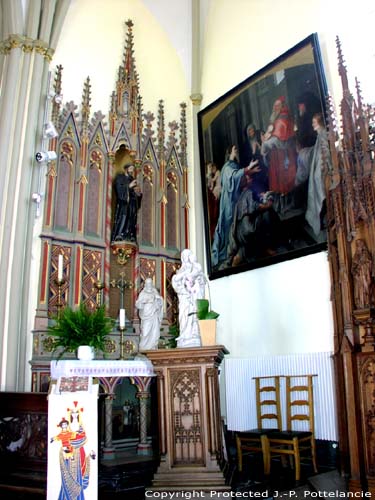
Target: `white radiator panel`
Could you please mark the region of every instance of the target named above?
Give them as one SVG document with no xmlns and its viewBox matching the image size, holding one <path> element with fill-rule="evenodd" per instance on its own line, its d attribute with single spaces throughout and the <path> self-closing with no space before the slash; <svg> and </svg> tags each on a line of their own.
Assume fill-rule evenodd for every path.
<svg viewBox="0 0 375 500">
<path fill-rule="evenodd" d="M 318 353 L 299 354 L 276 356 L 259 356 L 245 359 L 231 358 L 226 358 L 224 364 L 224 370 L 227 426 L 229 430 L 242 431 L 257 427 L 255 385 L 254 377 L 276 375 L 293 375 L 316 374 L 313 380 L 315 427 L 315 438 L 320 439 L 337 441 L 338 439 L 334 382 L 332 353 L 328 352 Z M 281 379 L 281 400 L 283 424 L 284 430 L 286 422 L 285 399 L 285 379 Z M 300 430 L 305 430 L 305 423 L 301 422 Z M 292 381 L 298 383 L 298 378 Z"/>
</svg>

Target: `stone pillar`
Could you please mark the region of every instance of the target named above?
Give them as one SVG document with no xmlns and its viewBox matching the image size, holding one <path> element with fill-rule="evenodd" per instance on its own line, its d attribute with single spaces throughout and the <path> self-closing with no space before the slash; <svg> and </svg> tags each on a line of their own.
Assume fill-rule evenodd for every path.
<svg viewBox="0 0 375 500">
<path fill-rule="evenodd" d="M 147 425 L 148 403 L 150 396 L 150 389 L 151 377 L 132 377 L 131 381 L 138 389 L 136 396 L 139 400 L 140 406 L 140 426 L 139 430 L 140 434 L 140 439 L 139 443 L 137 447 L 137 453 L 140 455 L 152 455 L 152 445 L 147 442 Z"/>
<path fill-rule="evenodd" d="M 112 417 L 113 403 L 115 388 L 121 377 L 113 377 L 107 378 L 103 377 L 99 377 L 100 382 L 106 394 L 105 405 L 105 434 L 103 452 L 103 460 L 112 460 L 116 458 L 115 449 L 113 445 L 112 438 Z"/>
</svg>

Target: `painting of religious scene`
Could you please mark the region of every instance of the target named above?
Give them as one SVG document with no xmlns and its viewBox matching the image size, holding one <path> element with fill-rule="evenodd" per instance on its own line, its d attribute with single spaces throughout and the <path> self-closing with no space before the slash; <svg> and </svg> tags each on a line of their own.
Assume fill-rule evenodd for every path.
<svg viewBox="0 0 375 500">
<path fill-rule="evenodd" d="M 329 169 L 329 158 L 325 116 L 326 85 L 322 68 L 317 35 L 313 34 L 200 112 L 198 119 L 208 271 L 211 279 L 246 270 L 261 267 L 323 250 L 326 246 L 325 172 Z"/>
</svg>

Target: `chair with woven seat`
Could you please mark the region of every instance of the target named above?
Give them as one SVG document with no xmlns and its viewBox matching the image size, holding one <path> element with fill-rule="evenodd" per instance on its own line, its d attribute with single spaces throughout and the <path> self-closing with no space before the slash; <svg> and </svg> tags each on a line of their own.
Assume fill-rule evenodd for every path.
<svg viewBox="0 0 375 500">
<path fill-rule="evenodd" d="M 241 473 L 243 464 L 243 453 L 247 454 L 262 453 L 263 461 L 264 474 L 268 476 L 270 468 L 268 449 L 267 435 L 282 428 L 280 397 L 280 376 L 266 376 L 264 377 L 254 377 L 255 383 L 256 398 L 257 418 L 257 428 L 239 432 L 236 433 L 236 440 L 238 463 L 238 469 Z"/>
<path fill-rule="evenodd" d="M 301 460 L 301 456 L 312 460 L 314 472 L 317 473 L 316 452 L 316 448 L 314 430 L 314 412 L 313 389 L 313 378 L 318 375 L 303 375 L 299 376 L 286 376 L 286 398 L 287 430 L 273 433 L 267 436 L 267 441 L 264 446 L 267 454 L 266 460 L 270 466 L 272 457 L 277 456 L 282 457 L 286 455 L 294 458 L 295 476 L 296 481 L 300 481 Z M 307 427 L 307 430 L 300 430 L 295 427 Z M 309 452 L 309 456 L 305 457 L 305 452 Z M 300 379 L 307 382 L 300 383 Z"/>
</svg>

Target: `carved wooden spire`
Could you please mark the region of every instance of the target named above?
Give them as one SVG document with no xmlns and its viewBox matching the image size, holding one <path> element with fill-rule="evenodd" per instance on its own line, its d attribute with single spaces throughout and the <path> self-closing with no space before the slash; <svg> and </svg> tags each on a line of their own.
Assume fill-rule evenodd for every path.
<svg viewBox="0 0 375 500">
<path fill-rule="evenodd" d="M 158 113 L 157 136 L 158 141 L 157 145 L 158 157 L 159 162 L 163 162 L 165 159 L 165 146 L 164 148 L 165 140 L 165 134 L 164 111 L 164 105 L 163 100 L 159 100 Z"/>
<path fill-rule="evenodd" d="M 367 117 L 365 111 L 363 103 L 360 85 L 359 81 L 356 77 L 355 82 L 357 94 L 357 125 L 359 130 L 360 142 L 360 147 L 362 151 L 363 159 L 363 171 L 364 175 L 370 175 L 371 171 L 371 161 L 369 139 L 369 125 Z"/>
<path fill-rule="evenodd" d="M 336 43 L 338 55 L 338 71 L 341 78 L 343 94 L 341 105 L 342 128 L 345 133 L 343 136 L 343 141 L 342 146 L 345 151 L 350 152 L 354 150 L 355 144 L 355 131 L 353 118 L 354 108 L 354 99 L 349 89 L 348 78 L 341 47 L 341 43 L 338 37 L 336 37 Z"/>
<path fill-rule="evenodd" d="M 133 135 L 136 135 L 139 129 L 139 124 L 137 121 L 139 118 L 139 88 L 138 75 L 136 69 L 134 53 L 134 36 L 132 31 L 133 27 L 133 22 L 129 19 L 125 24 L 127 27 L 122 64 L 118 70 L 118 76 L 116 86 L 115 97 L 112 95 L 111 104 L 111 114 L 114 120 L 131 119 L 131 131 Z M 111 128 L 111 134 L 114 135 L 117 129 L 116 125 L 112 121 Z"/>
<path fill-rule="evenodd" d="M 181 110 L 180 117 L 180 148 L 179 155 L 181 164 L 184 169 L 187 165 L 187 138 L 186 115 L 186 103 L 181 103 L 180 106 Z"/>
<path fill-rule="evenodd" d="M 90 79 L 88 76 L 84 84 L 82 99 L 82 105 L 81 116 L 82 120 L 81 125 L 81 132 L 87 132 L 88 128 L 90 112 L 91 104 L 91 88 Z"/>
<path fill-rule="evenodd" d="M 56 70 L 53 88 L 54 92 L 54 97 L 52 101 L 52 107 L 51 116 L 52 122 L 57 126 L 59 118 L 61 108 L 62 92 L 62 72 L 63 68 L 61 64 L 56 67 Z"/>
</svg>

